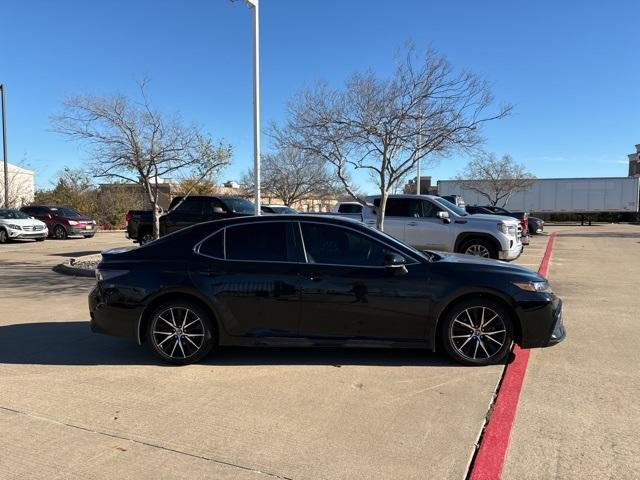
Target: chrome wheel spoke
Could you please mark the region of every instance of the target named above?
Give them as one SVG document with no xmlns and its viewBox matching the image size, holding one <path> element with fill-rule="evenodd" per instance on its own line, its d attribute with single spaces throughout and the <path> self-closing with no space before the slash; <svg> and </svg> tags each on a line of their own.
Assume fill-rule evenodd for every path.
<svg viewBox="0 0 640 480">
<path fill-rule="evenodd" d="M 476 341 L 475 347 L 473 355 L 473 359 L 476 359 L 479 343 L 479 341 Z"/>
<path fill-rule="evenodd" d="M 197 318 L 196 319 L 183 326 L 182 329 L 185 330 L 195 323 L 198 322 L 200 322 L 200 320 L 201 319 Z"/>
<path fill-rule="evenodd" d="M 159 316 L 159 319 L 163 321 L 172 328 L 175 328 L 175 325 L 174 325 L 170 322 L 161 316 Z"/>
<path fill-rule="evenodd" d="M 181 341 L 180 337 L 178 337 L 177 341 L 179 346 L 182 353 L 183 358 L 186 358 L 186 354 Z"/>
<path fill-rule="evenodd" d="M 454 323 L 458 323 L 462 325 L 471 330 L 474 330 L 474 327 L 461 321 L 455 318 Z"/>
<path fill-rule="evenodd" d="M 504 344 L 496 340 L 492 337 L 490 336 L 486 336 L 485 334 L 485 338 L 492 341 L 493 342 L 499 346 L 499 349 Z"/>
<path fill-rule="evenodd" d="M 476 328 L 472 318 L 471 317 L 471 316 L 468 309 L 466 309 L 465 312 L 469 321 L 470 325 L 474 328 Z"/>
<path fill-rule="evenodd" d="M 190 311 L 189 309 L 185 309 L 185 314 L 184 318 L 182 322 L 181 328 L 184 330 L 186 321 L 187 321 L 188 313 L 189 315 Z"/>
<path fill-rule="evenodd" d="M 175 351 L 179 341 L 180 340 L 176 337 L 175 336 L 176 340 L 174 344 L 170 354 L 168 354 L 172 357 Z"/>
<path fill-rule="evenodd" d="M 483 327 L 485 327 L 486 328 L 490 323 L 497 318 L 498 318 L 498 317 L 497 313 L 495 316 L 490 319 L 485 323 L 484 323 Z"/>
<path fill-rule="evenodd" d="M 467 335 L 454 335 L 450 338 L 468 338 L 472 336 L 471 334 Z"/>
<path fill-rule="evenodd" d="M 171 334 L 159 343 L 158 346 L 162 346 L 165 342 L 173 337 L 176 334 L 172 333 Z"/>
<path fill-rule="evenodd" d="M 486 354 L 486 358 L 488 358 L 491 356 L 485 347 L 484 343 L 483 343 L 481 338 L 478 338 L 478 342 L 481 347 L 485 353 Z"/>
<path fill-rule="evenodd" d="M 488 332 L 483 332 L 484 335 L 487 336 L 495 335 L 501 333 L 505 333 L 505 332 L 504 328 L 503 330 Z"/>
<path fill-rule="evenodd" d="M 195 343 L 187 336 L 185 336 L 185 340 L 186 340 L 192 344 L 196 349 L 196 350 L 200 348 L 196 343 Z"/>
</svg>

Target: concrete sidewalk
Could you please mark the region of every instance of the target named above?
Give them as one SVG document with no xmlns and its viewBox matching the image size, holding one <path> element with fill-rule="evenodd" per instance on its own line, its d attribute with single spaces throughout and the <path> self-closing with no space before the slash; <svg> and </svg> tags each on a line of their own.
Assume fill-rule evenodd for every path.
<svg viewBox="0 0 640 480">
<path fill-rule="evenodd" d="M 640 225 L 599 225 L 591 227 L 552 227 L 558 233 L 549 275 L 554 290 L 564 299 L 564 320 L 568 330 L 567 340 L 554 348 L 532 351 L 503 473 L 503 479 L 636 479 L 640 477 L 640 376 L 637 371 L 640 360 L 640 338 L 638 306 L 638 282 L 640 278 Z"/>
</svg>

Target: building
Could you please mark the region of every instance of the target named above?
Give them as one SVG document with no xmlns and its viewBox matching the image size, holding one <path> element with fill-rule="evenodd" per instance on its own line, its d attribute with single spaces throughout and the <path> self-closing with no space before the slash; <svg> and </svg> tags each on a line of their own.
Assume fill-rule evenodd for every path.
<svg viewBox="0 0 640 480">
<path fill-rule="evenodd" d="M 4 177 L 4 169 L 0 163 L 0 204 L 6 207 L 13 208 L 20 208 L 25 205 L 33 202 L 35 193 L 34 178 L 34 172 L 12 164 L 8 164 L 8 200 L 9 204 L 5 206 L 4 203 L 5 194 L 4 189 L 5 184 Z"/>
<path fill-rule="evenodd" d="M 635 145 L 636 152 L 628 155 L 629 165 L 629 169 L 628 176 L 633 177 L 640 177 L 640 144 Z"/>
<path fill-rule="evenodd" d="M 437 195 L 437 187 L 431 185 L 432 177 L 430 176 L 420 176 L 420 194 L 431 195 Z M 411 178 L 406 184 L 403 189 L 403 193 L 408 194 L 416 194 L 416 178 Z"/>
</svg>

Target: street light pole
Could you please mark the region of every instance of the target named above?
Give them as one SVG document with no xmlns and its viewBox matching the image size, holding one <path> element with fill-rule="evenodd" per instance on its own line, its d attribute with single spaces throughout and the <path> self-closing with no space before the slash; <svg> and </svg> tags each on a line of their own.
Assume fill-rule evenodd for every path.
<svg viewBox="0 0 640 480">
<path fill-rule="evenodd" d="M 252 8 L 253 14 L 253 104 L 254 110 L 253 114 L 254 132 L 254 191 L 255 215 L 261 215 L 261 183 L 260 160 L 260 106 L 259 83 L 259 0 L 246 0 L 247 4 Z"/>
<path fill-rule="evenodd" d="M 417 133 L 417 140 L 416 153 L 419 157 L 421 147 L 422 138 L 421 140 L 422 119 L 421 114 L 417 119 L 418 132 Z M 420 159 L 418 159 L 417 164 L 416 188 L 416 194 L 419 195 L 421 194 L 420 175 L 421 177 L 420 167 L 421 167 L 420 163 Z"/>
<path fill-rule="evenodd" d="M 4 84 L 0 84 L 1 108 L 2 123 L 3 141 L 3 154 L 4 176 L 4 207 L 9 209 L 9 204 L 8 197 L 9 199 L 8 182 L 8 160 L 7 151 L 6 128 L 5 99 Z"/>
</svg>

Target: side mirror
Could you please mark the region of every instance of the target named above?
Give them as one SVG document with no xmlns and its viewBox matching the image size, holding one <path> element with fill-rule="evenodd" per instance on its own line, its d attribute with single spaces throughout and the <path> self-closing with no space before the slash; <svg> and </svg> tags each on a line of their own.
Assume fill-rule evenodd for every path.
<svg viewBox="0 0 640 480">
<path fill-rule="evenodd" d="M 212 209 L 213 213 L 218 214 L 224 214 L 225 212 L 223 208 L 219 206 L 214 206 Z"/>
<path fill-rule="evenodd" d="M 49 213 L 45 215 L 45 218 L 50 220 L 51 219 L 53 218 L 51 214 L 50 215 Z"/>
<path fill-rule="evenodd" d="M 438 212 L 437 213 L 437 217 L 443 220 L 444 223 L 450 223 L 451 221 L 449 213 L 445 211 L 440 211 Z"/>
<path fill-rule="evenodd" d="M 397 253 L 387 253 L 385 256 L 385 267 L 388 273 L 395 275 L 403 275 L 408 272 L 405 265 L 406 261 L 404 257 Z"/>
</svg>

